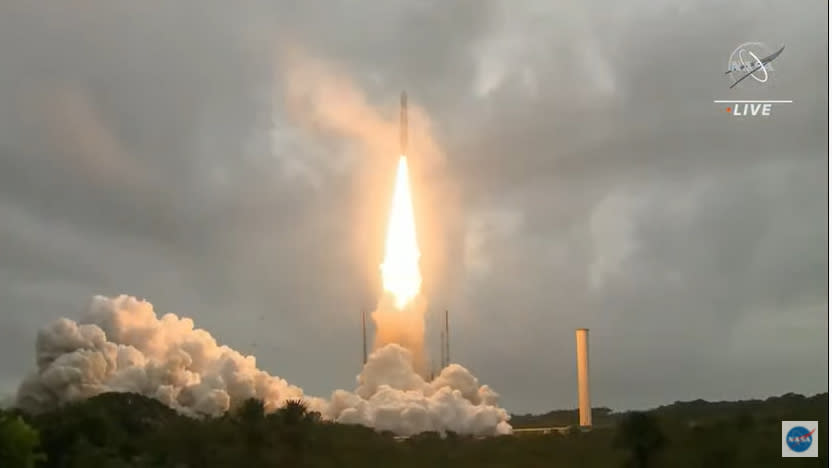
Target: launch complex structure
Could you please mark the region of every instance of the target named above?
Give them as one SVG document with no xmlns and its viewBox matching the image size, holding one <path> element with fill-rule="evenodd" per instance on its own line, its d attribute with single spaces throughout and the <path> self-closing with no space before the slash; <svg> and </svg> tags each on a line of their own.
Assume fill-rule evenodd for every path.
<svg viewBox="0 0 832 468">
<path fill-rule="evenodd" d="M 576 348 L 576 365 L 578 412 L 578 427 L 582 430 L 590 430 L 592 425 L 589 378 L 589 328 L 579 328 L 575 330 Z M 450 351 L 449 316 L 447 308 L 444 312 L 440 333 L 440 360 L 438 370 L 434 367 L 434 362 L 431 358 L 431 364 L 423 378 L 428 381 L 432 381 L 440 371 L 450 365 Z M 407 95 L 403 90 L 400 97 L 400 156 L 402 162 L 407 152 L 408 138 Z M 366 308 L 362 308 L 361 313 L 363 365 L 366 365 L 368 357 Z M 566 429 L 561 427 L 552 427 L 550 428 L 516 429 L 515 432 L 539 432 L 546 433 L 553 430 L 560 431 Z M 418 258 L 418 247 L 416 247 L 416 258 Z M 407 204 L 411 203 L 408 197 Z"/>
<path fill-rule="evenodd" d="M 440 330 L 440 349 L 439 353 L 440 357 L 439 367 L 437 370 L 433 364 L 433 360 L 427 375 L 422 376 L 428 380 L 431 380 L 443 369 L 450 364 L 450 345 L 449 322 L 449 314 L 446 308 L 443 317 L 442 326 Z M 362 338 L 362 344 L 363 364 L 367 363 L 368 352 L 367 343 L 367 330 L 366 309 L 362 309 L 361 314 Z"/>
<path fill-rule="evenodd" d="M 590 394 L 589 371 L 589 328 L 580 328 L 575 330 L 576 348 L 576 365 L 578 408 L 578 429 L 585 431 L 592 430 L 592 416 Z M 450 364 L 450 355 L 449 312 L 445 309 L 440 333 L 440 361 L 438 369 L 435 368 L 432 361 L 428 374 L 423 376 L 427 381 L 431 381 L 437 376 L 439 372 Z M 520 433 L 539 433 L 546 434 L 552 432 L 566 432 L 571 427 L 547 427 L 515 429 L 514 431 Z M 367 342 L 366 311 L 362 309 L 361 317 L 362 329 L 363 364 L 367 363 Z"/>
<path fill-rule="evenodd" d="M 418 259 L 420 255 L 416 239 L 408 179 L 406 158 L 408 150 L 408 111 L 407 94 L 403 91 L 400 96 L 399 141 L 400 145 L 398 174 L 394 188 L 393 201 L 388 229 L 387 244 L 384 261 L 381 266 L 385 293 L 391 293 L 396 301 L 396 307 L 401 309 L 418 294 L 421 284 L 421 276 L 418 270 Z M 440 332 L 440 354 L 439 370 L 448 366 L 450 362 L 449 328 L 448 311 L 444 310 L 443 329 Z M 367 330 L 367 309 L 363 306 L 361 312 L 362 336 L 362 362 L 366 365 L 368 359 Z M 438 371 L 434 366 L 435 362 L 432 358 L 428 369 L 424 369 L 425 365 L 417 365 L 425 380 L 432 380 Z M 387 284 L 387 273 L 391 273 L 391 286 Z M 405 269 L 398 271 L 388 270 L 389 267 Z M 395 257 L 395 254 L 404 252 L 404 256 Z M 390 258 L 392 252 L 394 257 Z"/>
</svg>

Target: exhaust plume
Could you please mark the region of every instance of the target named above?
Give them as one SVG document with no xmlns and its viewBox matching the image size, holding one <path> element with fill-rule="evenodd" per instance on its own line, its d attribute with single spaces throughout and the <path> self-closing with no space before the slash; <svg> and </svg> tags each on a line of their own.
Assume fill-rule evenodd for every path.
<svg viewBox="0 0 832 468">
<path fill-rule="evenodd" d="M 407 349 L 412 360 L 412 367 L 421 375 L 426 375 L 427 367 L 424 346 L 426 301 L 423 295 L 419 294 L 406 304 L 404 308 L 398 308 L 393 295 L 384 294 L 371 316 L 375 324 L 375 329 L 374 351 L 391 344 L 397 344 Z"/>
<path fill-rule="evenodd" d="M 364 289 L 366 305 L 377 301 L 384 289 L 378 266 L 386 261 L 381 247 L 386 247 L 391 212 L 389 202 L 394 188 L 401 156 L 399 99 L 400 79 L 389 93 L 390 99 L 383 102 L 370 98 L 340 62 L 313 55 L 303 48 L 283 41 L 284 45 L 276 67 L 275 109 L 293 123 L 292 130 L 310 138 L 316 144 L 326 140 L 336 149 L 321 166 L 321 171 L 328 171 L 334 157 L 348 166 L 350 184 L 342 195 L 350 201 L 344 204 L 351 210 L 347 217 L 355 228 L 349 243 L 363 284 L 354 285 Z M 442 304 L 463 270 L 458 262 L 448 260 L 461 258 L 466 219 L 460 208 L 460 186 L 435 136 L 436 126 L 418 100 L 408 95 L 406 161 L 418 247 L 422 294 Z M 388 86 L 393 80 L 383 76 L 373 86 Z"/>
<path fill-rule="evenodd" d="M 380 430 L 388 430 L 401 435 L 412 435 L 428 431 L 447 432 L 477 435 L 498 435 L 511 433 L 508 413 L 497 405 L 498 394 L 485 385 L 480 386 L 478 380 L 465 368 L 456 364 L 448 365 L 432 382 L 427 382 L 413 369 L 411 352 L 398 344 L 388 344 L 373 353 L 358 378 L 358 387 L 354 393 L 338 390 L 333 393 L 325 417 L 342 423 L 361 424 Z"/>
<path fill-rule="evenodd" d="M 452 183 L 446 179 L 445 159 L 432 134 L 429 116 L 417 105 L 410 105 L 402 95 L 401 115 L 387 114 L 374 108 L 360 90 L 344 73 L 322 60 L 311 57 L 299 48 L 287 48 L 281 60 L 280 78 L 284 84 L 285 109 L 300 127 L 318 137 L 335 135 L 361 145 L 360 156 L 353 171 L 362 179 L 359 198 L 353 206 L 379 206 L 378 198 L 389 199 L 390 174 L 394 173 L 391 210 L 386 212 L 359 213 L 353 217 L 356 226 L 387 226 L 386 233 L 361 233 L 368 249 L 360 257 L 373 260 L 374 265 L 366 270 L 373 295 L 378 298 L 376 310 L 371 314 L 376 330 L 373 348 L 377 350 L 389 344 L 399 344 L 410 351 L 415 371 L 424 376 L 428 374 L 424 345 L 425 317 L 427 309 L 426 297 L 436 297 L 449 282 L 444 259 L 460 257 L 448 250 L 447 239 L 455 238 L 450 232 L 462 218 L 455 212 L 456 198 Z M 403 125 L 407 125 L 407 155 L 394 156 L 404 149 Z M 383 260 L 374 250 L 384 244 Z M 396 134 L 401 134 L 400 147 L 396 147 Z M 418 183 L 429 178 L 430 184 Z"/>
<path fill-rule="evenodd" d="M 367 260 L 367 284 L 381 294 L 372 318 L 376 326 L 374 349 L 357 378 L 356 391 L 336 390 L 329 400 L 305 395 L 302 389 L 257 368 L 255 358 L 221 345 L 205 330 L 195 328 L 191 319 L 170 314 L 158 318 L 150 303 L 123 295 L 112 299 L 96 295 L 82 320 L 57 319 L 39 332 L 36 345 L 37 370 L 26 377 L 17 391 L 16 406 L 34 413 L 105 392 L 133 392 L 152 397 L 187 415 L 220 415 L 251 397 L 262 400 L 267 411 L 273 411 L 291 400 L 302 400 L 326 419 L 344 423 L 359 424 L 404 435 L 433 431 L 481 435 L 510 434 L 509 414 L 497 405 L 498 395 L 461 366 L 449 363 L 433 381 L 426 380 L 424 344 L 426 297 L 433 297 L 453 276 L 444 259 L 460 257 L 449 242 L 462 219 L 457 210 L 457 194 L 446 174 L 444 159 L 431 134 L 428 117 L 417 106 L 411 108 L 409 149 L 417 156 L 409 168 L 407 159 L 399 159 L 391 213 L 359 209 L 349 217 L 359 229 L 355 230 L 356 259 Z M 307 131 L 335 134 L 361 144 L 360 158 L 347 158 L 355 185 L 351 207 L 379 207 L 378 200 L 387 198 L 395 145 L 396 120 L 376 111 L 350 81 L 319 60 L 312 59 L 297 49 L 288 49 L 277 66 L 284 89 L 274 94 L 284 96 L 286 114 Z M 419 204 L 413 204 L 409 183 L 427 179 L 432 183 L 419 187 Z M 326 172 L 330 166 L 309 161 L 311 171 Z M 383 233 L 365 226 L 388 226 L 386 244 Z M 386 250 L 383 261 L 374 251 L 384 243 Z"/>
<path fill-rule="evenodd" d="M 386 293 L 392 294 L 397 308 L 402 309 L 418 295 L 421 289 L 422 280 L 419 265 L 420 254 L 417 241 L 407 162 L 406 156 L 402 155 L 399 159 L 387 234 L 384 261 L 381 266 L 383 286 Z"/>
<path fill-rule="evenodd" d="M 386 243 L 384 261 L 381 265 L 382 281 L 384 291 L 377 307 L 372 316 L 376 324 L 377 330 L 375 344 L 376 349 L 387 344 L 396 343 L 408 349 L 416 371 L 423 375 L 427 372 L 424 349 L 424 338 L 426 302 L 421 294 L 422 279 L 419 264 L 420 253 L 417 240 L 406 156 L 402 155 L 399 159 L 390 213 Z"/>
<path fill-rule="evenodd" d="M 158 317 L 150 303 L 123 295 L 115 298 L 95 296 L 81 320 L 57 319 L 39 331 L 36 342 L 36 370 L 23 380 L 17 392 L 16 406 L 30 412 L 46 411 L 62 404 L 108 392 L 133 392 L 154 398 L 181 412 L 192 416 L 219 415 L 252 397 L 262 400 L 267 411 L 273 411 L 291 400 L 300 400 L 327 419 L 343 423 L 363 425 L 404 435 L 427 431 L 453 431 L 464 434 L 491 435 L 511 433 L 507 411 L 496 406 L 498 395 L 459 365 L 450 364 L 433 381 L 427 382 L 413 369 L 411 352 L 396 343 L 381 347 L 372 353 L 357 380 L 356 391 L 335 390 L 330 400 L 305 395 L 302 389 L 257 368 L 255 357 L 245 355 L 218 343 L 207 331 L 195 328 L 192 319 L 169 314 Z"/>
<path fill-rule="evenodd" d="M 254 356 L 246 356 L 226 346 L 219 345 L 207 331 L 194 328 L 193 320 L 168 313 L 158 319 L 150 303 L 123 295 L 112 299 L 101 296 L 94 297 L 87 312 L 78 323 L 63 317 L 44 327 L 37 336 L 36 345 L 37 371 L 24 380 L 18 391 L 17 404 L 22 409 L 35 412 L 48 409 L 67 402 L 107 392 L 136 392 L 156 399 L 187 414 L 219 415 L 248 398 L 262 399 L 268 410 L 274 410 L 290 399 L 304 399 L 303 390 L 258 369 Z"/>
</svg>

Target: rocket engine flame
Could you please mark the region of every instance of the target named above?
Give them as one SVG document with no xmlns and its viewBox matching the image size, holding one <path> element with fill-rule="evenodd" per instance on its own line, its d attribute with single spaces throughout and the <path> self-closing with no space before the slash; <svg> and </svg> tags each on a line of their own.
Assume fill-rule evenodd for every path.
<svg viewBox="0 0 832 468">
<path fill-rule="evenodd" d="M 402 309 L 415 298 L 420 291 L 422 280 L 419 268 L 420 251 L 417 243 L 406 155 L 401 155 L 399 160 L 385 247 L 385 256 L 381 267 L 384 290 L 393 295 L 395 304 L 398 309 Z"/>
</svg>

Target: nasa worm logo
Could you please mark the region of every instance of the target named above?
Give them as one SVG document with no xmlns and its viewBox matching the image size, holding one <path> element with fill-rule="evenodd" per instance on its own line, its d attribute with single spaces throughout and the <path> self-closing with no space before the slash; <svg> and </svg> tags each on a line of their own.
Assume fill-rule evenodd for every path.
<svg viewBox="0 0 832 468">
<path fill-rule="evenodd" d="M 817 457 L 818 453 L 817 440 L 818 436 L 817 431 L 818 427 L 816 421 L 782 421 L 783 442 L 782 457 Z"/>
</svg>

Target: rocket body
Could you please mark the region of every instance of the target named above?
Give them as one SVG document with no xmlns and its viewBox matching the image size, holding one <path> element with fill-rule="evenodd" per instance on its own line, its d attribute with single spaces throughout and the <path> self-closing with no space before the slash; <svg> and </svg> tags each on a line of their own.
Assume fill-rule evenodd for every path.
<svg viewBox="0 0 832 468">
<path fill-rule="evenodd" d="M 403 91 L 401 95 L 400 120 L 400 155 L 406 155 L 407 146 L 408 140 L 408 132 L 407 125 L 408 127 L 407 116 L 407 94 Z"/>
</svg>

